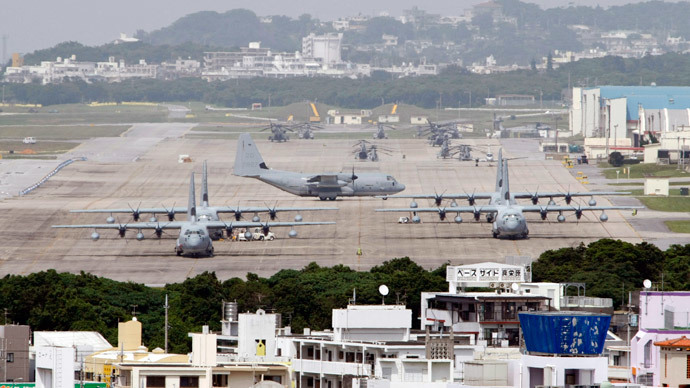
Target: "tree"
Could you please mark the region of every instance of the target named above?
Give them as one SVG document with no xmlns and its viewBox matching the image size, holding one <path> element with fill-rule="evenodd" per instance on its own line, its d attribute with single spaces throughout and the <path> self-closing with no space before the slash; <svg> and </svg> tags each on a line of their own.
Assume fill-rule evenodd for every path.
<svg viewBox="0 0 690 388">
<path fill-rule="evenodd" d="M 624 156 L 619 152 L 618 151 L 614 151 L 609 154 L 609 156 L 608 160 L 609 164 L 615 167 L 619 167 L 623 165 L 624 160 Z"/>
</svg>

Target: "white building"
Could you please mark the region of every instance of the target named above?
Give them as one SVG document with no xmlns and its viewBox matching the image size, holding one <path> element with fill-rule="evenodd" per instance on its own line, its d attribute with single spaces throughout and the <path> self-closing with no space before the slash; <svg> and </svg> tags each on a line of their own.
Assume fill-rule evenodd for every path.
<svg viewBox="0 0 690 388">
<path fill-rule="evenodd" d="M 312 33 L 302 39 L 302 55 L 305 57 L 321 60 L 324 64 L 336 64 L 342 62 L 341 57 L 341 44 L 343 33 L 335 34 L 316 35 Z"/>
<path fill-rule="evenodd" d="M 36 347 L 36 388 L 74 388 L 75 354 L 75 349 L 70 347 Z"/>
<path fill-rule="evenodd" d="M 690 292 L 676 291 L 672 292 L 652 291 L 641 291 L 639 302 L 639 330 L 631 340 L 631 365 L 636 384 L 660 386 L 661 369 L 660 350 L 659 346 L 654 346 L 654 343 L 690 335 Z"/>
</svg>

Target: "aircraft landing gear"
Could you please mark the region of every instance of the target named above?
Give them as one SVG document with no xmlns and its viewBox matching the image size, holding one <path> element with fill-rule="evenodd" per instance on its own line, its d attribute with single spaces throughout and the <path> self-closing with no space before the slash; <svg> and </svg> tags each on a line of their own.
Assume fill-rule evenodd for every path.
<svg viewBox="0 0 690 388">
<path fill-rule="evenodd" d="M 493 232 L 493 238 L 498 238 L 499 234 L 498 232 L 494 231 Z"/>
</svg>

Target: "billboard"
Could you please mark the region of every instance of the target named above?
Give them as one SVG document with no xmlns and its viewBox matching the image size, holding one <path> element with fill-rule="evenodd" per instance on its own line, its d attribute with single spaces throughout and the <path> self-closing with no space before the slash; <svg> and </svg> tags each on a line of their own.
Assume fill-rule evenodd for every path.
<svg viewBox="0 0 690 388">
<path fill-rule="evenodd" d="M 601 355 L 611 319 L 610 315 L 568 311 L 569 312 L 537 312 L 519 313 L 519 319 L 527 351 L 537 353 L 571 355 Z"/>
</svg>

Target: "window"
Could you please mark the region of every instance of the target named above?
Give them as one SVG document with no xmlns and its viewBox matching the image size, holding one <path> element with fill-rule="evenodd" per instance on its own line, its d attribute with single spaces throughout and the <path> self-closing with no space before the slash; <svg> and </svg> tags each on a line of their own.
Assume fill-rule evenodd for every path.
<svg viewBox="0 0 690 388">
<path fill-rule="evenodd" d="M 199 377 L 197 376 L 181 376 L 180 379 L 180 388 L 198 388 L 199 386 Z"/>
<path fill-rule="evenodd" d="M 230 377 L 226 374 L 213 374 L 212 381 L 212 386 L 215 387 L 228 387 L 228 379 Z"/>
<path fill-rule="evenodd" d="M 147 376 L 146 379 L 146 385 L 147 387 L 156 388 L 164 388 L 165 386 L 165 376 Z"/>
<path fill-rule="evenodd" d="M 686 358 L 686 378 L 690 378 L 690 355 L 687 355 Z"/>
<path fill-rule="evenodd" d="M 13 363 L 14 361 L 14 353 L 7 353 L 7 362 L 9 363 Z"/>
</svg>

